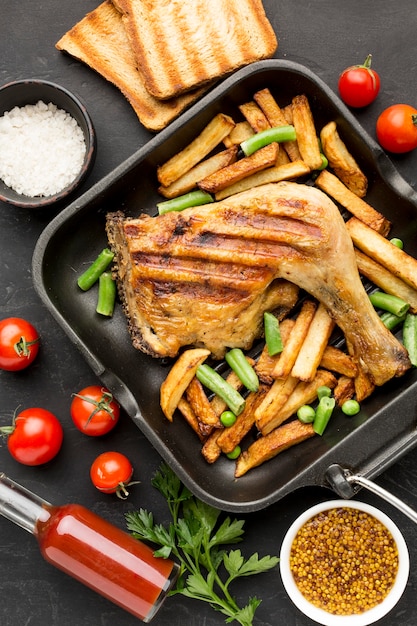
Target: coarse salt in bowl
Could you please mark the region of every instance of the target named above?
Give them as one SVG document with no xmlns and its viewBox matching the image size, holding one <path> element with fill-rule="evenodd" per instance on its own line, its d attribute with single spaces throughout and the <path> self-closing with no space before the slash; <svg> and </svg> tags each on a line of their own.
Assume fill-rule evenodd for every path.
<svg viewBox="0 0 417 626">
<path fill-rule="evenodd" d="M 96 140 L 95 131 L 90 117 L 85 107 L 77 97 L 64 88 L 52 82 L 34 79 L 10 82 L 0 88 L 0 200 L 18 206 L 32 209 L 41 208 L 62 202 L 67 199 L 85 179 L 95 160 Z"/>
<path fill-rule="evenodd" d="M 295 520 L 285 535 L 280 552 L 280 571 L 283 585 L 293 603 L 307 616 L 323 626 L 367 626 L 379 620 L 391 610 L 399 600 L 406 586 L 409 573 L 409 553 L 404 539 L 398 528 L 390 518 L 375 507 L 359 501 L 331 500 L 317 505 L 307 510 Z M 322 590 L 336 589 L 329 593 L 331 610 L 327 610 L 327 600 Z"/>
</svg>

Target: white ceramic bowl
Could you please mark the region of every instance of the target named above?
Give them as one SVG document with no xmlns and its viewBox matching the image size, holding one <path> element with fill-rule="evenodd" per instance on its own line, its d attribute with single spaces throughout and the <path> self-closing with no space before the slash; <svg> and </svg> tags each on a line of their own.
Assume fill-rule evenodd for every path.
<svg viewBox="0 0 417 626">
<path fill-rule="evenodd" d="M 398 528 L 388 516 L 374 507 L 362 502 L 342 500 L 331 500 L 317 505 L 307 510 L 295 520 L 285 535 L 280 552 L 280 570 L 283 584 L 289 596 L 295 605 L 307 616 L 323 626 L 366 626 L 380 619 L 388 613 L 399 600 L 405 589 L 409 574 L 409 556 L 407 546 L 403 537 Z M 292 545 L 296 535 L 302 526 L 313 517 L 321 512 L 340 507 L 356 509 L 367 513 L 377 519 L 389 530 L 397 545 L 399 561 L 398 572 L 393 586 L 386 597 L 381 603 L 362 613 L 351 615 L 334 615 L 312 604 L 306 599 L 297 586 L 290 569 L 290 554 Z"/>
</svg>

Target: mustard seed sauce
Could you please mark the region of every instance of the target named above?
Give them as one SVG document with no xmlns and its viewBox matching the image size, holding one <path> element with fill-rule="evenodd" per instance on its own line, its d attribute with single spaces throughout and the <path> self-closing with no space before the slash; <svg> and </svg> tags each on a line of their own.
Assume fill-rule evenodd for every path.
<svg viewBox="0 0 417 626">
<path fill-rule="evenodd" d="M 389 530 L 380 522 L 371 515 L 353 508 L 341 507 L 319 513 L 304 524 L 297 534 L 292 545 L 290 556 L 290 567 L 297 586 L 306 599 L 316 606 L 332 614 L 339 615 L 349 615 L 363 613 L 382 602 L 393 586 L 398 570 L 398 553 L 396 544 Z"/>
</svg>

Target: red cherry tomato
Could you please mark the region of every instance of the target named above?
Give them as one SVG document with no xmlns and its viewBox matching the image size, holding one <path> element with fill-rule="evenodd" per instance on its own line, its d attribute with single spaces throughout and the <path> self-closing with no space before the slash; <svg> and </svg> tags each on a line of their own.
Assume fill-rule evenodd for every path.
<svg viewBox="0 0 417 626">
<path fill-rule="evenodd" d="M 359 108 L 369 105 L 376 99 L 380 89 L 380 79 L 378 74 L 371 67 L 371 61 L 372 55 L 369 54 L 363 64 L 349 67 L 342 72 L 339 78 L 338 85 L 340 95 L 343 101 L 350 107 Z"/>
<path fill-rule="evenodd" d="M 417 147 L 417 109 L 407 104 L 397 104 L 389 107 L 382 112 L 378 118 L 376 125 L 376 132 L 379 143 L 386 150 L 393 153 L 403 153 L 411 151 Z"/>
<path fill-rule="evenodd" d="M 72 419 L 76 427 L 82 432 L 87 435 L 94 436 L 100 436 L 105 434 L 114 428 L 119 419 L 120 413 L 120 406 L 114 399 L 109 390 L 98 385 L 93 385 L 84 388 L 76 394 L 75 393 L 71 404 L 70 411 Z"/>
<path fill-rule="evenodd" d="M 27 367 L 33 362 L 37 355 L 39 350 L 39 336 L 37 331 L 34 326 L 24 319 L 16 317 L 10 317 L 0 321 L 0 369 L 11 371 L 16 371 L 21 370 Z"/>
<path fill-rule="evenodd" d="M 49 411 L 42 408 L 29 408 L 22 411 L 14 418 L 14 422 L 12 426 L 0 428 L 1 432 L 8 435 L 7 444 L 8 449 L 13 458 L 20 463 L 25 465 L 32 466 L 40 465 L 48 462 L 56 456 L 61 447 L 63 439 L 63 430 L 61 424 L 55 415 Z"/>
<path fill-rule="evenodd" d="M 118 452 L 113 451 L 109 451 L 101 454 L 95 459 L 90 468 L 90 476 L 93 484 L 99 491 L 111 494 L 115 493 L 120 498 L 125 499 L 128 495 L 127 487 L 135 483 L 130 482 L 134 471 L 131 463 L 126 456 Z"/>
</svg>

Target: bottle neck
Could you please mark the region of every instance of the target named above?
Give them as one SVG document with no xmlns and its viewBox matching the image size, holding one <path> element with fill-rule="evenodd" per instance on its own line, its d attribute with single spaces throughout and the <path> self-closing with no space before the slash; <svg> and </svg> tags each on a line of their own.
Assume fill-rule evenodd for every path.
<svg viewBox="0 0 417 626">
<path fill-rule="evenodd" d="M 0 473 L 0 514 L 9 520 L 31 533 L 36 535 L 36 529 L 38 521 L 45 522 L 50 518 L 49 508 L 51 504 L 41 498 L 12 480 L 3 473 Z"/>
</svg>

